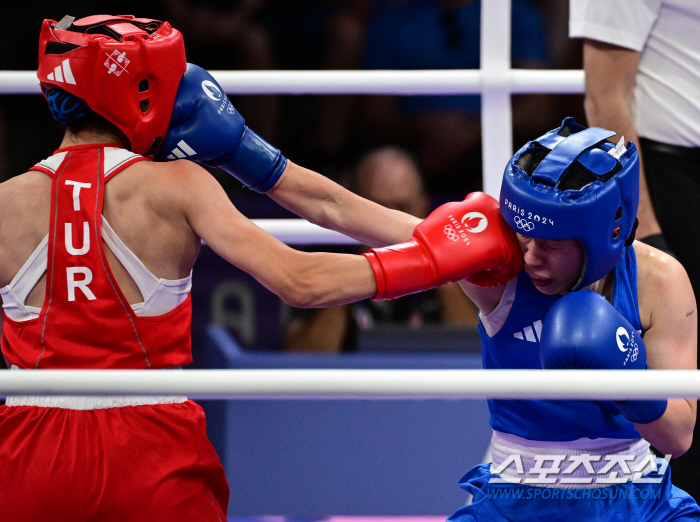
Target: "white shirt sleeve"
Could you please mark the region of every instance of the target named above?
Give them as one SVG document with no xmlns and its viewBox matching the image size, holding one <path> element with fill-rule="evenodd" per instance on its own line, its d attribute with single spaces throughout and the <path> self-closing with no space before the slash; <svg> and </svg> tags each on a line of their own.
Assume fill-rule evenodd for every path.
<svg viewBox="0 0 700 522">
<path fill-rule="evenodd" d="M 487 314 L 483 314 L 479 310 L 479 316 L 485 331 L 490 338 L 497 334 L 505 323 L 512 307 L 515 297 L 517 286 L 518 276 L 514 276 L 506 285 L 501 299 L 496 307 L 492 311 Z"/>
<path fill-rule="evenodd" d="M 642 51 L 652 28 L 656 22 L 664 0 L 570 0 L 569 37 L 574 38 L 587 38 L 631 49 L 637 51 Z"/>
</svg>

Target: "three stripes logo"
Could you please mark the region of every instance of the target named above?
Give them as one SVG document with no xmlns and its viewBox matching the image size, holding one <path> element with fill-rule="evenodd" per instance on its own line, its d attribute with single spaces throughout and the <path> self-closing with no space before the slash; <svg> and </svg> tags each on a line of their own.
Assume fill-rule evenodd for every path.
<svg viewBox="0 0 700 522">
<path fill-rule="evenodd" d="M 542 320 L 537 320 L 531 326 L 527 326 L 521 331 L 516 332 L 513 334 L 516 339 L 523 340 L 530 342 L 538 343 L 540 342 L 542 327 Z"/>
<path fill-rule="evenodd" d="M 185 159 L 189 157 L 198 154 L 182 139 L 177 145 L 171 152 L 171 154 L 167 156 L 167 159 L 172 160 L 181 159 Z"/>
<path fill-rule="evenodd" d="M 69 59 L 65 59 L 60 65 L 55 67 L 54 72 L 48 74 L 47 79 L 54 82 L 61 83 L 66 83 L 76 85 L 76 82 L 73 75 L 70 65 Z"/>
</svg>

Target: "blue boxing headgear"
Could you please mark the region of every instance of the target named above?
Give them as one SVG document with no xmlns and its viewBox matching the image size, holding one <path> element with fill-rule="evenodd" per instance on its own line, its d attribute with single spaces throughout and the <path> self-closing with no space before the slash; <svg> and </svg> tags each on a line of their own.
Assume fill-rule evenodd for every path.
<svg viewBox="0 0 700 522">
<path fill-rule="evenodd" d="M 512 158 L 505 169 L 500 196 L 501 213 L 508 224 L 518 232 L 532 238 L 553 240 L 576 239 L 581 243 L 585 253 L 584 265 L 580 278 L 571 290 L 583 288 L 602 278 L 612 270 L 620 258 L 628 238 L 633 237 L 639 196 L 639 160 L 635 145 L 629 141 L 626 151 L 617 158 L 610 152 L 620 152 L 608 139 L 616 133 L 600 128 L 588 128 L 576 123 L 573 118 L 566 118 L 560 127 L 526 144 Z M 620 227 L 620 234 L 615 234 L 616 227 Z"/>
</svg>

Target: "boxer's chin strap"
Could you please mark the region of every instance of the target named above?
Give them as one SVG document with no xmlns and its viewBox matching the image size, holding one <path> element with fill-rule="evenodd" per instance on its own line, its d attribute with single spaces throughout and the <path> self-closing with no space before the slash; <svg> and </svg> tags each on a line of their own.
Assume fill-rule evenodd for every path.
<svg viewBox="0 0 700 522">
<path fill-rule="evenodd" d="M 631 232 L 624 244 L 625 247 L 628 247 L 632 245 L 635 238 L 637 227 L 638 229 L 639 221 L 636 217 Z"/>
</svg>

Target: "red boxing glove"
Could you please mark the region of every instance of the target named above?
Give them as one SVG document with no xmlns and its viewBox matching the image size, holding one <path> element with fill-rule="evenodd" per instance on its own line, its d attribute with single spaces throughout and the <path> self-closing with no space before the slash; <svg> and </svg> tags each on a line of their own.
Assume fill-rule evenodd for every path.
<svg viewBox="0 0 700 522">
<path fill-rule="evenodd" d="M 413 237 L 407 242 L 382 248 L 376 248 L 365 254 L 373 269 L 377 285 L 377 293 L 373 299 L 391 299 L 425 290 L 464 279 L 480 286 L 493 286 L 505 283 L 522 270 L 523 263 L 522 254 L 513 229 L 502 218 L 498 202 L 486 193 L 476 192 L 470 194 L 461 202 L 448 203 L 439 207 L 415 228 Z"/>
</svg>

